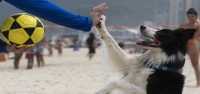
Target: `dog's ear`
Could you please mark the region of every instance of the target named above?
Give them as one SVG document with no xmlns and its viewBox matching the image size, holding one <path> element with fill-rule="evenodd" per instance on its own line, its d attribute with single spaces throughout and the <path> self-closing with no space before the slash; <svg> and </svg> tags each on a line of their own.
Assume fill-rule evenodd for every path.
<svg viewBox="0 0 200 94">
<path fill-rule="evenodd" d="M 184 37 L 185 39 L 189 39 L 188 40 L 193 38 L 194 34 L 195 33 L 197 29 L 185 29 L 181 32 L 182 34 L 181 33 L 182 37 Z"/>
<path fill-rule="evenodd" d="M 173 31 L 175 32 L 177 39 L 178 37 L 178 41 L 186 42 L 191 39 L 193 38 L 194 34 L 195 33 L 197 29 L 186 29 L 180 28 Z"/>
</svg>

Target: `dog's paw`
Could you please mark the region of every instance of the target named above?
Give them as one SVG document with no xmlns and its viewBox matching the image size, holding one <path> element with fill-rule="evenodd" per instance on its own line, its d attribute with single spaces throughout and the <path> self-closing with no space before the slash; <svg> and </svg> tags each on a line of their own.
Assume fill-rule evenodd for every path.
<svg viewBox="0 0 200 94">
<path fill-rule="evenodd" d="M 102 14 L 101 19 L 100 21 L 104 23 L 105 23 L 106 17 L 107 16 L 103 15 Z"/>
<path fill-rule="evenodd" d="M 103 15 L 102 14 L 100 22 L 96 25 L 96 29 L 102 38 L 102 39 L 108 35 L 109 35 L 108 31 L 107 30 L 105 24 L 106 17 Z"/>
<path fill-rule="evenodd" d="M 98 24 L 95 26 L 100 29 L 103 28 L 101 27 L 105 28 L 105 23 L 106 17 L 103 15 L 102 15 L 100 20 Z"/>
</svg>

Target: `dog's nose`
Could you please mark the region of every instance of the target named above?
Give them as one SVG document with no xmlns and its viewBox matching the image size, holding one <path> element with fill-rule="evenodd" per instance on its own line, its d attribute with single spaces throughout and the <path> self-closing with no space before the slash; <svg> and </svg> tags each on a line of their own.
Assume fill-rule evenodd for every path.
<svg viewBox="0 0 200 94">
<path fill-rule="evenodd" d="M 146 29 L 146 26 L 141 25 L 140 27 L 140 31 L 142 31 Z"/>
</svg>

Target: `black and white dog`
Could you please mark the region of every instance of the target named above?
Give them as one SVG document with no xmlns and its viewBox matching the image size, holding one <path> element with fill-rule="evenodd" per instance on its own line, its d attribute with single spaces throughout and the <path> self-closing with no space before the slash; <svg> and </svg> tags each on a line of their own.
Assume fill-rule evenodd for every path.
<svg viewBox="0 0 200 94">
<path fill-rule="evenodd" d="M 193 38 L 193 35 L 196 30 L 194 29 L 184 29 L 168 30 L 170 29 L 155 30 L 151 28 L 143 26 L 140 27 L 140 32 L 145 36 L 150 38 L 155 41 L 148 42 L 144 41 L 138 41 L 136 44 L 141 47 L 149 50 L 140 56 L 138 57 L 132 57 L 125 53 L 118 45 L 112 37 L 108 32 L 105 26 L 105 21 L 106 17 L 104 15 L 101 20 L 96 27 L 96 28 L 102 39 L 105 45 L 106 51 L 109 58 L 115 66 L 119 71 L 124 73 L 126 75 L 119 80 L 113 81 L 108 84 L 94 94 L 110 94 L 113 90 L 117 90 L 116 94 L 182 94 L 184 83 L 184 76 L 177 71 L 184 66 L 185 61 L 186 49 L 186 45 L 189 39 Z"/>
</svg>

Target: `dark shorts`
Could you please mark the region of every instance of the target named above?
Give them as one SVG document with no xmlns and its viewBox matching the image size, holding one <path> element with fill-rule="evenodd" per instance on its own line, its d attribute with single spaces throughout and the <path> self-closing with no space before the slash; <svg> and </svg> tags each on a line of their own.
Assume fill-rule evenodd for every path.
<svg viewBox="0 0 200 94">
<path fill-rule="evenodd" d="M 89 54 L 94 54 L 95 52 L 95 48 L 93 47 L 89 47 Z"/>
</svg>

